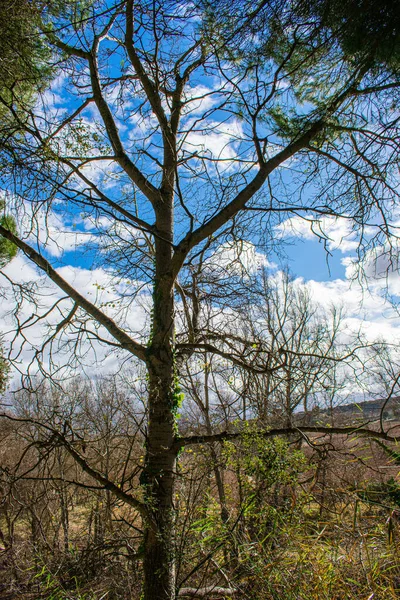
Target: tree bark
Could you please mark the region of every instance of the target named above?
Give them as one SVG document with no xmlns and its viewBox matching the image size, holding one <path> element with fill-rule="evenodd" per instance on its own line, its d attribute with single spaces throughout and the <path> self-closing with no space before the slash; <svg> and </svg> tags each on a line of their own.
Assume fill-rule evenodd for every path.
<svg viewBox="0 0 400 600">
<path fill-rule="evenodd" d="M 149 391 L 149 409 L 145 466 L 141 479 L 149 515 L 145 523 L 144 550 L 144 600 L 172 600 L 175 596 L 175 545 L 174 534 L 175 520 L 173 498 L 177 451 L 174 446 L 175 430 L 176 389 L 173 345 L 174 327 L 174 313 L 173 280 L 171 267 L 172 251 L 172 200 L 167 199 L 164 205 L 159 209 L 157 217 L 157 226 L 163 238 L 156 241 L 155 276 L 152 330 L 147 359 Z"/>
<path fill-rule="evenodd" d="M 174 517 L 173 496 L 176 459 L 176 453 L 173 448 L 174 432 L 174 420 L 171 408 L 173 379 L 173 365 L 161 364 L 149 369 L 149 422 L 148 426 L 146 462 L 141 481 L 144 488 L 146 502 L 150 515 L 145 523 L 144 552 L 144 600 L 170 600 L 175 597 Z"/>
</svg>

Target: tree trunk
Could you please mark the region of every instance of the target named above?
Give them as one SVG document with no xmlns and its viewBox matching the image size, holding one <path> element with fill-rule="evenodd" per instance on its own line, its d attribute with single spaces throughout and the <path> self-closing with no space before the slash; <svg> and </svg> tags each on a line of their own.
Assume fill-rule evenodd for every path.
<svg viewBox="0 0 400 600">
<path fill-rule="evenodd" d="M 174 284 L 171 272 L 172 244 L 172 210 L 171 205 L 161 208 L 157 220 L 157 226 L 163 239 L 157 238 L 156 243 L 155 276 L 152 337 L 148 350 L 149 410 L 145 467 L 141 478 L 147 506 L 150 514 L 145 525 L 144 552 L 144 600 L 172 600 L 175 596 L 175 540 L 174 531 L 175 519 L 173 501 L 174 482 L 176 469 L 176 451 L 173 446 L 175 435 L 176 390 L 173 345 L 174 323 Z"/>
<path fill-rule="evenodd" d="M 212 466 L 214 473 L 219 498 L 221 513 L 221 519 L 224 524 L 229 520 L 229 513 L 227 507 L 225 491 L 222 471 L 219 466 L 219 461 L 217 452 L 215 447 L 212 443 L 210 446 L 210 452 L 212 460 Z M 206 430 L 208 435 L 212 435 L 213 431 L 210 415 L 209 379 L 210 372 L 209 365 L 209 358 L 206 352 L 205 354 L 204 359 L 205 368 L 204 366 L 204 376 L 205 380 L 204 387 L 204 406 L 202 406 L 206 424 Z"/>
<path fill-rule="evenodd" d="M 141 482 L 144 486 L 146 502 L 150 515 L 145 525 L 144 554 L 144 600 L 170 600 L 175 597 L 174 516 L 173 496 L 176 465 L 176 454 L 173 445 L 175 431 L 174 424 L 174 415 L 171 409 L 172 401 L 173 369 L 168 369 L 166 365 L 162 365 L 164 373 L 155 373 L 155 369 L 150 369 L 149 379 L 150 389 L 150 403 L 146 463 Z"/>
<path fill-rule="evenodd" d="M 69 519 L 68 496 L 67 487 L 65 481 L 64 463 L 63 460 L 64 458 L 61 452 L 59 450 L 57 458 L 59 467 L 59 471 L 61 480 L 59 489 L 60 512 L 62 531 L 63 529 L 63 542 L 64 552 L 68 554 L 69 548 Z"/>
</svg>

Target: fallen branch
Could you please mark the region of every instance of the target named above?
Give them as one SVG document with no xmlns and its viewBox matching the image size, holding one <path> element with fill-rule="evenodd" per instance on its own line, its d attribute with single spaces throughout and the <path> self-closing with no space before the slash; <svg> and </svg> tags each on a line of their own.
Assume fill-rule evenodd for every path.
<svg viewBox="0 0 400 600">
<path fill-rule="evenodd" d="M 201 598 L 208 598 L 214 596 L 221 596 L 228 597 L 237 594 L 237 590 L 232 588 L 227 588 L 212 586 L 201 588 L 181 588 L 178 593 L 178 597 Z"/>
</svg>

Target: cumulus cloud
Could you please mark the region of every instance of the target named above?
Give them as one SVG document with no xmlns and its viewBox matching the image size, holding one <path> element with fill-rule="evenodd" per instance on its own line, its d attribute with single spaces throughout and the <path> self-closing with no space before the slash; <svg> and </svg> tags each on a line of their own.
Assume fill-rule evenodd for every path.
<svg viewBox="0 0 400 600">
<path fill-rule="evenodd" d="M 322 307 L 339 307 L 343 308 L 345 329 L 349 335 L 361 332 L 369 343 L 373 343 L 380 338 L 384 339 L 388 342 L 398 344 L 400 340 L 400 321 L 396 307 L 390 302 L 382 292 L 382 287 L 371 284 L 367 289 L 359 280 L 337 279 L 330 281 L 300 280 L 300 284 L 308 288 L 314 301 Z"/>
<path fill-rule="evenodd" d="M 244 137 L 243 125 L 237 120 L 231 120 L 227 122 L 211 121 L 207 122 L 205 128 L 203 122 L 201 130 L 191 129 L 185 137 L 183 149 L 191 153 L 196 153 L 202 155 L 208 155 L 214 159 L 230 161 L 237 161 L 239 144 Z"/>
<path fill-rule="evenodd" d="M 11 357 L 15 359 L 16 367 L 24 373 L 34 358 L 37 351 L 45 369 L 49 371 L 70 374 L 73 354 L 79 354 L 83 370 L 93 373 L 100 368 L 102 373 L 115 371 L 121 361 L 128 356 L 124 351 L 118 351 L 94 340 L 92 332 L 96 332 L 104 341 L 111 338 L 104 328 L 96 329 L 96 325 L 92 320 L 82 313 L 72 325 L 61 328 L 52 345 L 46 345 L 42 353 L 43 343 L 50 338 L 72 307 L 72 301 L 49 279 L 41 274 L 23 254 L 19 253 L 3 270 L 6 277 L 0 280 L 2 299 L 0 313 L 5 345 L 11 348 Z M 58 269 L 58 273 L 78 291 L 138 340 L 146 328 L 147 309 L 144 302 L 131 302 L 129 306 L 124 304 L 121 294 L 121 287 L 128 286 L 133 290 L 136 282 L 114 281 L 112 274 L 103 269 L 92 270 L 68 265 Z M 36 305 L 26 293 L 23 302 L 20 294 L 20 285 L 35 292 Z M 32 363 L 31 372 L 35 372 L 38 364 Z M 17 323 L 22 328 L 17 336 Z M 17 286 L 12 287 L 10 280 Z"/>
<path fill-rule="evenodd" d="M 345 314 L 345 328 L 349 338 L 361 329 L 369 343 L 380 337 L 397 344 L 400 340 L 400 322 L 397 311 L 385 298 L 385 293 L 400 296 L 400 279 L 398 273 L 400 244 L 393 242 L 391 246 L 383 245 L 369 251 L 362 262 L 357 263 L 353 257 L 343 257 L 342 262 L 346 269 L 344 278 L 326 281 L 305 280 L 300 277 L 295 280 L 297 285 L 308 289 L 314 301 L 328 310 L 330 306 L 343 307 Z M 22 337 L 14 341 L 14 355 L 20 351 L 21 369 L 30 362 L 35 352 L 72 307 L 71 300 L 64 300 L 42 320 L 36 319 L 35 315 L 44 315 L 64 294 L 47 278 L 39 275 L 34 266 L 20 253 L 5 269 L 5 274 L 18 284 L 25 285 L 35 281 L 38 285 L 40 307 L 36 307 L 27 300 L 22 303 L 19 315 L 20 321 L 29 323 L 30 327 L 25 331 L 26 344 L 21 347 Z M 127 288 L 133 289 L 137 283 L 123 280 L 115 281 L 111 272 L 104 269 L 93 269 L 66 264 L 58 269 L 59 273 L 81 293 L 103 310 L 126 330 L 138 335 L 145 331 L 149 311 L 145 301 L 141 301 L 140 297 L 127 306 L 123 301 Z M 38 226 L 34 232 L 29 229 L 32 225 L 31 216 L 28 208 L 21 226 L 31 241 L 38 239 L 51 257 L 59 259 L 63 253 L 73 252 L 93 241 L 93 223 L 77 219 L 77 226 L 54 213 L 36 214 Z M 204 267 L 212 278 L 238 277 L 244 280 L 256 274 L 259 269 L 267 267 L 278 273 L 274 264 L 249 241 L 232 241 L 221 244 L 209 259 L 205 262 Z M 100 365 L 103 373 L 116 369 L 124 353 L 118 354 L 97 343 L 92 344 L 82 338 L 79 351 L 84 357 L 84 362 L 94 369 Z M 329 237 L 332 249 L 338 246 L 342 252 L 354 249 L 357 242 L 348 220 L 327 218 L 321 224 L 321 230 Z M 15 320 L 11 317 L 16 305 L 11 287 L 6 281 L 0 314 L 7 343 L 12 340 L 15 332 Z M 312 239 L 314 235 L 310 223 L 298 218 L 293 218 L 278 227 L 278 232 L 285 238 L 296 226 L 304 239 Z M 53 357 L 58 365 L 68 362 L 67 341 L 73 342 L 77 335 L 76 330 L 63 330 L 58 333 L 60 342 Z M 367 289 L 357 277 L 357 270 L 362 268 L 369 285 Z M 107 230 L 111 224 L 105 216 L 101 223 Z M 86 328 L 96 327 L 89 319 Z M 101 336 L 107 339 L 107 332 L 100 330 Z"/>
<path fill-rule="evenodd" d="M 65 217 L 60 213 L 53 210 L 48 210 L 41 206 L 36 206 L 27 202 L 23 202 L 17 209 L 16 216 L 20 235 L 24 239 L 35 246 L 38 245 L 50 256 L 58 259 L 67 253 L 76 251 L 80 248 L 94 243 L 96 239 L 93 233 L 89 231 L 87 226 L 78 214 L 72 217 Z"/>
<path fill-rule="evenodd" d="M 274 263 L 269 262 L 265 254 L 258 252 L 255 246 L 251 242 L 238 240 L 226 242 L 220 245 L 209 259 L 205 263 L 205 270 L 213 274 L 214 277 L 241 277 L 245 279 L 254 274 L 261 268 L 275 268 Z"/>
<path fill-rule="evenodd" d="M 217 86 L 216 89 L 213 89 L 201 84 L 196 85 L 185 90 L 185 99 L 186 104 L 183 111 L 184 116 L 189 114 L 193 117 L 195 115 L 202 115 L 217 105 L 221 100 L 221 94 L 218 92 L 221 86 Z"/>
<path fill-rule="evenodd" d="M 361 261 L 348 257 L 342 261 L 346 270 L 346 276 L 348 280 L 359 279 L 363 279 L 367 282 L 369 287 L 378 291 L 387 292 L 388 295 L 395 296 L 400 296 L 400 278 L 399 274 L 400 262 L 400 240 L 393 237 L 390 241 L 372 248 L 367 252 Z"/>
<path fill-rule="evenodd" d="M 354 230 L 350 219 L 328 216 L 312 220 L 303 218 L 299 216 L 291 217 L 280 224 L 276 228 L 276 233 L 282 238 L 296 237 L 305 240 L 313 240 L 319 237 L 327 241 L 327 246 L 330 251 L 338 250 L 343 253 L 351 252 L 357 249 L 359 245 L 357 234 Z"/>
</svg>

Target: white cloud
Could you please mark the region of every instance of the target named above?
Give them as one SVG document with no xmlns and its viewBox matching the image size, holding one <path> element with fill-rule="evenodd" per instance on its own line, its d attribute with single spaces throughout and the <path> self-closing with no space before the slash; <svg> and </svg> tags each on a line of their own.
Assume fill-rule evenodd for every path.
<svg viewBox="0 0 400 600">
<path fill-rule="evenodd" d="M 220 85 L 217 86 L 215 90 L 204 85 L 200 84 L 189 88 L 185 88 L 185 99 L 186 104 L 183 111 L 184 116 L 190 114 L 192 118 L 195 115 L 202 115 L 217 105 L 221 100 L 221 94 L 219 93 L 220 89 Z"/>
<path fill-rule="evenodd" d="M 368 282 L 369 287 L 377 291 L 386 292 L 390 295 L 400 296 L 400 277 L 399 273 L 400 263 L 400 240 L 395 237 L 383 244 L 375 247 L 369 250 L 365 255 L 362 261 L 359 262 L 349 257 L 343 263 L 346 268 L 346 277 L 349 279 L 361 278 Z"/>
<path fill-rule="evenodd" d="M 350 219 L 328 216 L 315 219 L 306 219 L 299 216 L 291 217 L 280 224 L 276 228 L 277 233 L 281 238 L 296 237 L 305 240 L 313 240 L 318 237 L 327 240 L 327 246 L 330 251 L 339 250 L 343 253 L 351 252 L 357 249 L 359 245 L 356 231 L 353 230 L 353 225 Z"/>
<path fill-rule="evenodd" d="M 231 120 L 224 123 L 214 121 L 210 121 L 206 123 L 202 122 L 202 130 L 191 129 L 184 139 L 183 149 L 191 153 L 195 152 L 200 155 L 208 155 L 214 159 L 229 161 L 237 161 L 239 144 L 244 137 L 243 126 L 238 120 Z"/>
<path fill-rule="evenodd" d="M 19 253 L 2 271 L 16 284 L 28 286 L 32 283 L 36 285 L 37 306 L 27 298 L 20 304 L 18 311 L 19 323 L 28 325 L 19 336 L 15 337 L 16 323 L 14 315 L 17 305 L 13 289 L 6 279 L 0 278 L 2 297 L 0 316 L 6 346 L 12 343 L 12 356 L 16 359 L 21 371 L 25 371 L 35 355 L 35 351 L 41 349 L 44 341 L 55 332 L 56 327 L 72 308 L 72 303 L 68 298 L 55 305 L 65 294 L 46 277 L 41 274 L 23 254 Z M 145 332 L 147 312 L 146 303 L 138 299 L 127 305 L 122 301 L 120 291 L 122 285 L 128 286 L 134 292 L 135 282 L 121 282 L 115 283 L 110 273 L 102 269 L 92 270 L 69 266 L 58 269 L 58 273 L 66 280 L 74 286 L 76 290 L 97 306 L 123 328 L 137 339 Z M 99 344 L 96 340 L 90 341 L 91 334 L 78 335 L 78 327 L 84 316 L 83 312 L 71 328 L 65 327 L 58 334 L 53 347 L 47 346 L 41 358 L 46 369 L 54 371 L 65 366 L 60 372 L 67 374 L 71 372 L 68 366 L 75 352 L 80 355 L 83 369 L 93 374 L 100 369 L 102 373 L 114 371 L 119 367 L 120 361 L 128 356 L 125 352 Z M 87 331 L 95 331 L 96 324 L 89 318 L 84 326 Z M 105 328 L 100 328 L 97 333 L 104 339 L 111 339 Z M 36 368 L 34 363 L 32 369 L 33 374 Z"/>
<path fill-rule="evenodd" d="M 375 342 L 378 338 L 382 338 L 391 343 L 400 343 L 400 320 L 396 308 L 382 295 L 382 288 L 370 285 L 369 290 L 356 280 L 352 281 L 348 279 L 338 279 L 331 281 L 316 281 L 312 280 L 306 281 L 300 279 L 300 283 L 308 288 L 314 301 L 323 307 L 342 307 L 345 315 L 344 320 L 345 329 L 349 335 L 361 331 L 369 343 Z"/>
<path fill-rule="evenodd" d="M 368 252 L 363 263 L 357 265 L 351 257 L 342 258 L 342 262 L 346 268 L 346 278 L 324 281 L 297 279 L 295 284 L 309 289 L 314 301 L 327 309 L 333 305 L 343 307 L 345 313 L 344 330 L 349 339 L 361 329 L 368 341 L 373 342 L 380 337 L 398 345 L 400 338 L 400 320 L 396 311 L 390 303 L 385 300 L 384 293 L 387 287 L 389 295 L 400 295 L 400 278 L 397 271 L 400 244 L 393 244 L 393 253 L 390 257 L 388 246 L 382 246 Z M 93 270 L 65 265 L 57 271 L 82 294 L 104 310 L 112 318 L 127 330 L 140 334 L 144 329 L 148 313 L 146 302 L 134 301 L 128 306 L 122 303 L 121 297 L 127 288 L 134 290 L 135 282 L 121 281 L 116 283 L 111 273 L 101 268 Z M 262 267 L 275 267 L 251 242 L 244 241 L 223 243 L 205 264 L 215 279 L 233 276 L 245 279 Z M 92 240 L 92 223 L 77 219 L 78 230 L 55 213 L 37 213 L 39 237 L 51 257 L 60 258 L 62 251 L 74 251 Z M 23 255 L 19 254 L 6 268 L 5 272 L 18 283 L 26 284 L 32 281 L 39 282 L 39 309 L 27 301 L 21 306 L 20 319 L 24 321 L 36 313 L 44 314 L 63 294 L 47 278 L 41 277 L 39 281 L 37 271 Z M 38 348 L 50 331 L 63 318 L 56 309 L 43 321 L 32 320 L 32 326 L 26 332 L 28 343 L 23 349 L 20 357 L 21 365 L 27 366 L 33 355 L 32 348 Z M 339 246 L 341 251 L 350 251 L 357 243 L 349 221 L 330 218 L 323 219 L 321 226 L 322 231 L 329 236 L 332 249 Z M 95 341 L 93 349 L 86 339 L 79 347 L 86 364 L 90 364 L 93 370 L 100 365 L 102 373 L 116 368 L 124 354 L 110 353 Z M 12 339 L 15 324 L 10 315 L 15 308 L 15 302 L 10 287 L 6 287 L 0 311 L 7 342 Z M 293 227 L 298 228 L 302 237 L 308 240 L 314 237 L 310 223 L 299 218 L 292 218 L 279 227 L 280 235 L 287 236 Z M 67 355 L 63 345 L 68 339 L 76 340 L 76 332 L 66 329 L 60 333 L 60 342 L 54 355 L 57 365 L 67 361 Z M 369 289 L 364 288 L 355 276 L 362 266 L 369 283 Z M 32 225 L 30 209 L 25 206 L 26 214 L 22 223 L 25 229 Z M 71 305 L 69 300 L 60 305 L 64 317 Z M 101 222 L 105 229 L 109 228 L 110 222 L 105 216 Z M 43 226 L 46 215 L 48 230 Z M 101 330 L 101 335 L 107 338 L 107 333 Z M 14 344 L 17 352 L 20 340 Z M 31 239 L 35 237 L 36 233 L 30 233 Z M 89 322 L 89 328 L 94 324 Z"/>
<path fill-rule="evenodd" d="M 213 254 L 205 263 L 205 269 L 212 273 L 216 277 L 222 278 L 231 276 L 247 278 L 261 268 L 271 267 L 272 269 L 275 265 L 269 262 L 265 254 L 258 252 L 253 244 L 247 241 L 233 241 L 227 242 L 220 245 Z"/>
<path fill-rule="evenodd" d="M 55 258 L 59 258 L 69 252 L 75 251 L 79 248 L 94 242 L 96 238 L 93 234 L 87 231 L 85 226 L 81 229 L 83 224 L 81 219 L 78 214 L 73 220 L 64 220 L 61 214 L 35 206 L 29 203 L 24 203 L 19 208 L 18 220 L 20 233 L 22 238 L 35 245 L 39 244 L 49 255 Z"/>
</svg>

